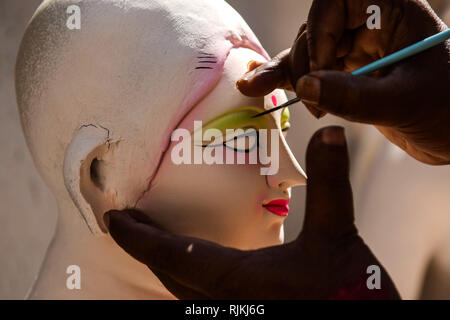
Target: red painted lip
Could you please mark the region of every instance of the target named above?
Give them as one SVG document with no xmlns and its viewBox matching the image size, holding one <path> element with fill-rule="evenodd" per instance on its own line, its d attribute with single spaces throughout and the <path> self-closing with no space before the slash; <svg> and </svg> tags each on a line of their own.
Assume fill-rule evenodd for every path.
<svg viewBox="0 0 450 320">
<path fill-rule="evenodd" d="M 277 200 L 273 200 L 266 204 L 263 204 L 263 207 L 272 213 L 276 215 L 284 217 L 288 215 L 289 211 L 289 203 L 290 199 L 275 199 Z"/>
</svg>

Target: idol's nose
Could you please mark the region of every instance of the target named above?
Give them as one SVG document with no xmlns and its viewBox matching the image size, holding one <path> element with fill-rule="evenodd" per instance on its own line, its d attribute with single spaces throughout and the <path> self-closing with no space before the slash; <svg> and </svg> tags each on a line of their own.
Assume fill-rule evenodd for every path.
<svg viewBox="0 0 450 320">
<path fill-rule="evenodd" d="M 287 143 L 283 136 L 280 134 L 279 161 L 279 169 L 276 174 L 267 176 L 267 182 L 271 188 L 279 189 L 285 191 L 292 187 L 300 185 L 306 185 L 306 181 L 307 177 L 304 171 L 301 167 L 287 144 Z"/>
</svg>

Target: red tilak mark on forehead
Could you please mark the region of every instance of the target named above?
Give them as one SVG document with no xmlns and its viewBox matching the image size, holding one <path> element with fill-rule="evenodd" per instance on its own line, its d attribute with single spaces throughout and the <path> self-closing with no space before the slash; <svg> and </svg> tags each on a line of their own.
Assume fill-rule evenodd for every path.
<svg viewBox="0 0 450 320">
<path fill-rule="evenodd" d="M 274 106 L 277 106 L 277 100 L 275 96 L 276 95 L 272 95 L 271 99 Z"/>
</svg>

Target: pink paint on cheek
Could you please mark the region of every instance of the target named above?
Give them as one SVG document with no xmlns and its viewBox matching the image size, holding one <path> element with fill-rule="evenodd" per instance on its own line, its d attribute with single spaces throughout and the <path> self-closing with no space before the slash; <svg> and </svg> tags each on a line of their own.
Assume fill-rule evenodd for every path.
<svg viewBox="0 0 450 320">
<path fill-rule="evenodd" d="M 277 100 L 275 96 L 273 94 L 271 97 L 272 102 L 274 106 L 277 106 Z"/>
</svg>

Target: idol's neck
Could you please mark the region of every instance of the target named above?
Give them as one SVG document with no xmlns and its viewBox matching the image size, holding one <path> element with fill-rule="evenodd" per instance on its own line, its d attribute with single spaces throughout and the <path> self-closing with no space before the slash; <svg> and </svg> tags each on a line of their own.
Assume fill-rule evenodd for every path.
<svg viewBox="0 0 450 320">
<path fill-rule="evenodd" d="M 59 212 L 57 225 L 54 237 L 48 249 L 38 277 L 29 295 L 29 299 L 175 299 L 172 295 L 165 289 L 153 273 L 144 265 L 132 258 L 119 247 L 112 239 L 109 234 L 98 236 L 93 235 L 89 230 L 78 211 L 70 200 L 59 202 Z M 80 271 L 80 281 L 81 289 L 69 289 L 67 283 L 69 277 L 69 287 L 73 287 L 77 280 L 73 270 L 69 275 L 66 270 L 72 265 L 78 266 Z"/>
</svg>

